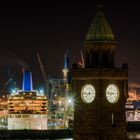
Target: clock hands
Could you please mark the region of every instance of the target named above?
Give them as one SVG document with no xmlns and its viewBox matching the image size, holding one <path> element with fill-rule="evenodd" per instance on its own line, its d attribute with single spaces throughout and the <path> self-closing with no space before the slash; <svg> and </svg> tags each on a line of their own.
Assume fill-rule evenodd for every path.
<svg viewBox="0 0 140 140">
<path fill-rule="evenodd" d="M 118 94 L 117 90 L 115 86 L 113 88 L 113 85 L 109 86 L 107 89 L 106 96 L 109 101 L 109 102 L 113 103 L 117 100 L 118 96 Z"/>
<path fill-rule="evenodd" d="M 85 85 L 82 89 L 81 94 L 82 98 L 85 103 L 90 103 L 94 100 L 95 96 L 95 90 L 93 86 L 89 84 Z"/>
<path fill-rule="evenodd" d="M 87 92 L 89 93 L 85 93 L 84 96 L 89 102 L 92 100 L 93 100 L 94 96 L 92 93 L 93 92 Z"/>
</svg>

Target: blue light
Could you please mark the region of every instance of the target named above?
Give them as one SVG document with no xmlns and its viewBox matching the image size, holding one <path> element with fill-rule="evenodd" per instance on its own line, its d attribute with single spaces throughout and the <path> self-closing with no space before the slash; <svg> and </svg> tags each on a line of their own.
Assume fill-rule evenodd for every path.
<svg viewBox="0 0 140 140">
<path fill-rule="evenodd" d="M 67 51 L 64 56 L 64 69 L 69 69 L 70 65 L 69 58 L 69 51 Z"/>
<path fill-rule="evenodd" d="M 33 90 L 32 83 L 32 75 L 30 71 L 24 71 L 23 75 L 23 79 L 22 90 L 25 91 L 32 91 Z"/>
</svg>

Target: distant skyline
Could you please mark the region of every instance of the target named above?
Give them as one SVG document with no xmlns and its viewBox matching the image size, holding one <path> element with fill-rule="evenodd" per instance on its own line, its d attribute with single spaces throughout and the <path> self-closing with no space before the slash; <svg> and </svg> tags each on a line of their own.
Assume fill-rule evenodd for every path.
<svg viewBox="0 0 140 140">
<path fill-rule="evenodd" d="M 38 51 L 42 60 L 48 76 L 49 75 L 55 78 L 62 78 L 62 73 L 64 54 L 67 49 L 69 49 L 71 53 L 71 58 L 72 64 L 80 55 L 80 51 L 83 46 L 83 41 L 91 22 L 95 16 L 96 12 L 96 6 L 99 1 L 90 3 L 82 2 L 78 4 L 71 2 L 64 3 L 60 2 L 54 3 L 47 3 L 39 2 L 33 1 L 35 2 L 24 3 L 26 2 L 2 4 L 0 6 L 0 71 L 0 76 L 1 80 L 0 87 L 9 79 L 8 70 L 12 72 L 20 69 L 20 67 L 29 67 L 33 74 L 33 80 L 39 83 L 43 81 L 43 77 L 41 72 L 37 58 L 37 53 Z M 118 42 L 116 50 L 116 66 L 120 67 L 124 63 L 128 63 L 129 69 L 129 81 L 140 82 L 140 73 L 139 75 L 140 67 L 139 61 L 140 59 L 140 20 L 139 16 L 140 11 L 138 3 L 133 3 L 127 2 L 127 4 L 123 4 L 118 1 L 108 1 L 108 3 L 103 3 L 104 7 L 103 11 L 115 35 L 117 42 Z"/>
</svg>

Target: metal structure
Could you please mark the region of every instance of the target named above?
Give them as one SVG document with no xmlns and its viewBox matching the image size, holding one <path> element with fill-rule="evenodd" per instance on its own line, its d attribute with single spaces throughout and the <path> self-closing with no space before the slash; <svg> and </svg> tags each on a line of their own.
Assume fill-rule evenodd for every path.
<svg viewBox="0 0 140 140">
<path fill-rule="evenodd" d="M 48 84 L 47 75 L 44 68 L 43 64 L 40 57 L 39 53 L 37 53 L 37 56 L 38 60 L 41 70 L 45 83 L 46 90 L 46 92 L 48 88 Z"/>
</svg>

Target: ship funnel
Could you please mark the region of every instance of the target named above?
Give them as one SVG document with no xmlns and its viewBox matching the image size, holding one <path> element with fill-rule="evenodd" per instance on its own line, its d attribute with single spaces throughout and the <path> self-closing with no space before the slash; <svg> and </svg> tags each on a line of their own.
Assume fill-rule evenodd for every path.
<svg viewBox="0 0 140 140">
<path fill-rule="evenodd" d="M 32 75 L 31 71 L 26 71 L 26 69 L 23 73 L 23 77 L 22 90 L 25 91 L 32 91 L 33 89 L 32 79 Z"/>
</svg>

